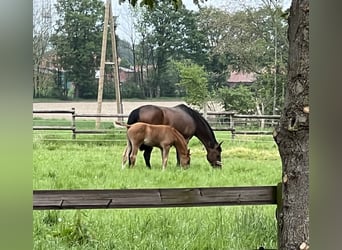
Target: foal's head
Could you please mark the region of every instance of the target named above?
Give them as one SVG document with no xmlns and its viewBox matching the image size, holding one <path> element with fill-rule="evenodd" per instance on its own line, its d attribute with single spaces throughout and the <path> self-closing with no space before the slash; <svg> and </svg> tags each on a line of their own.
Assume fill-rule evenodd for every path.
<svg viewBox="0 0 342 250">
<path fill-rule="evenodd" d="M 190 165 L 190 149 L 188 149 L 187 152 L 187 154 L 183 155 L 185 154 L 181 154 L 180 157 L 180 163 L 183 168 L 188 168 Z"/>
</svg>

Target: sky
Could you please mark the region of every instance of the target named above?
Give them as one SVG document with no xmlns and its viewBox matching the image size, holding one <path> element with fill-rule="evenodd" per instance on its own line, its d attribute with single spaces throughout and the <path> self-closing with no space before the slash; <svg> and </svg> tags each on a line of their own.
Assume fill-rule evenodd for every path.
<svg viewBox="0 0 342 250">
<path fill-rule="evenodd" d="M 112 6 L 113 14 L 118 17 L 118 26 L 116 32 L 120 39 L 123 39 L 131 43 L 131 38 L 134 37 L 134 32 L 132 29 L 132 23 L 133 21 L 130 14 L 128 0 L 125 3 L 119 4 L 119 0 L 112 0 Z M 203 4 L 200 5 L 209 6 L 230 10 L 234 10 L 240 4 L 247 4 L 256 5 L 259 1 L 259 3 L 264 0 L 250 0 L 246 1 L 242 0 L 224 0 L 226 1 L 218 0 L 208 0 Z M 46 10 L 47 5 L 53 7 L 56 1 L 57 0 L 33 0 L 33 7 L 41 5 L 45 6 Z M 183 2 L 187 8 L 196 11 L 199 9 L 193 2 L 193 0 L 183 0 Z M 284 9 L 289 8 L 292 0 L 273 0 L 281 3 Z M 101 0 L 105 3 L 107 0 Z"/>
<path fill-rule="evenodd" d="M 132 22 L 132 18 L 130 16 L 128 0 L 125 3 L 119 4 L 119 0 L 112 0 L 112 7 L 114 15 L 119 17 L 117 20 L 118 24 L 116 32 L 120 39 L 123 39 L 130 42 L 134 36 L 134 32 L 131 27 Z M 210 6 L 218 8 L 233 10 L 234 8 L 238 8 L 239 3 L 247 4 L 256 5 L 262 1 L 258 0 L 251 0 L 247 1 L 239 0 L 228 0 L 224 1 L 220 0 L 207 0 L 204 4 L 200 4 L 206 6 Z M 183 2 L 187 8 L 196 11 L 199 9 L 193 2 L 193 0 L 183 0 Z M 288 9 L 291 4 L 291 0 L 274 0 L 281 3 L 284 9 Z"/>
</svg>

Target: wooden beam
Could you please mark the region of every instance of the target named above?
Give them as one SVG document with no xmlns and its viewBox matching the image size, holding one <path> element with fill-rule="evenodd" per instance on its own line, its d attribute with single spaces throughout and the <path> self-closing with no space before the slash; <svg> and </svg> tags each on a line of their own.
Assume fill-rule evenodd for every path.
<svg viewBox="0 0 342 250">
<path fill-rule="evenodd" d="M 45 113 L 47 114 L 52 113 L 50 114 L 54 113 L 52 114 L 58 113 L 63 114 L 68 113 L 72 114 L 76 112 L 73 110 L 33 110 L 32 113 L 34 114 L 41 113 L 39 114 Z"/>
<path fill-rule="evenodd" d="M 236 114 L 235 113 L 234 118 L 243 118 L 258 119 L 280 119 L 280 115 L 248 115 Z"/>
<path fill-rule="evenodd" d="M 99 117 L 116 118 L 126 118 L 129 116 L 126 114 L 75 114 L 75 117 Z"/>
<path fill-rule="evenodd" d="M 110 0 L 107 0 L 105 6 L 105 11 L 104 22 L 102 38 L 101 58 L 100 65 L 100 75 L 98 85 L 97 109 L 97 114 L 101 114 L 102 106 L 103 93 L 103 89 L 105 70 L 106 49 L 107 45 L 107 38 L 108 28 L 109 16 Z M 96 120 L 96 129 L 99 129 L 101 120 L 99 116 Z"/>
<path fill-rule="evenodd" d="M 33 126 L 33 130 L 74 130 L 75 128 L 71 126 Z"/>
<path fill-rule="evenodd" d="M 112 8 L 110 3 L 109 13 L 109 17 L 110 31 L 111 37 L 112 57 L 113 65 L 114 83 L 116 99 L 117 107 L 117 113 L 121 114 L 123 113 L 123 109 L 121 99 L 120 85 L 119 74 L 119 69 L 118 60 L 117 49 L 116 40 L 115 27 Z M 120 122 L 123 119 L 119 119 Z"/>
<path fill-rule="evenodd" d="M 81 190 L 33 190 L 33 209 L 38 210 L 55 209 L 53 210 L 66 209 L 95 209 L 118 208 L 145 208 L 168 207 L 216 206 L 245 205 L 272 205 L 277 204 L 277 190 L 276 186 L 260 186 L 256 187 L 222 187 L 200 188 L 185 188 L 133 189 Z"/>
<path fill-rule="evenodd" d="M 273 131 L 236 131 L 235 129 L 234 133 L 236 134 L 249 135 L 269 135 L 273 134 Z"/>
</svg>

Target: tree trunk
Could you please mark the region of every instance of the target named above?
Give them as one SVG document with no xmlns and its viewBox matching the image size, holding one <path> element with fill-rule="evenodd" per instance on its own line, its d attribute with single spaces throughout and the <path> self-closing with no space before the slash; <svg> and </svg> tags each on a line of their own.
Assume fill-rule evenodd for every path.
<svg viewBox="0 0 342 250">
<path fill-rule="evenodd" d="M 208 118 L 208 114 L 207 116 L 208 110 L 208 103 L 209 102 L 205 101 L 203 103 L 203 116 L 207 121 Z"/>
<path fill-rule="evenodd" d="M 264 115 L 264 107 L 263 102 L 260 102 L 260 106 L 257 100 L 256 102 L 256 105 L 257 115 Z M 260 119 L 260 129 L 263 130 L 265 126 L 265 119 Z M 261 104 L 261 109 L 260 107 Z"/>
<path fill-rule="evenodd" d="M 309 52 L 309 0 L 293 0 L 290 10 L 288 35 L 289 44 L 288 80 L 286 86 L 285 104 L 282 113 L 279 125 L 274 132 L 274 138 L 278 146 L 282 162 L 282 196 L 281 205 L 277 212 L 279 234 L 278 243 L 278 249 L 309 249 L 309 153 L 308 155 L 309 146 L 308 142 L 309 138 Z"/>
<path fill-rule="evenodd" d="M 37 68 L 34 79 L 34 96 L 35 98 L 40 97 L 39 88 L 39 74 L 40 74 L 39 70 L 39 66 L 35 67 Z"/>
</svg>

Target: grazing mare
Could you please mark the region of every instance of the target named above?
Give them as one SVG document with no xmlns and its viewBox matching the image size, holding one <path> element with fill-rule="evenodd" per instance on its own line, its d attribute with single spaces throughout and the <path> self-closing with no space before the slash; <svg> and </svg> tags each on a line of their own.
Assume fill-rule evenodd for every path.
<svg viewBox="0 0 342 250">
<path fill-rule="evenodd" d="M 169 151 L 172 146 L 175 146 L 177 154 L 180 156 L 180 164 L 183 168 L 187 168 L 190 163 L 190 150 L 187 149 L 187 143 L 183 136 L 174 128 L 170 126 L 164 125 L 153 125 L 145 123 L 139 122 L 132 125 L 125 125 L 116 121 L 117 124 L 125 126 L 128 128 L 127 133 L 127 146 L 124 152 L 122 162 L 122 168 L 124 168 L 128 158 L 129 162 L 129 166 L 134 166 L 135 164 L 137 154 L 140 147 L 143 144 L 147 145 L 151 147 L 157 147 L 161 149 L 162 157 L 162 167 L 164 171 L 167 164 L 168 159 Z"/>
<path fill-rule="evenodd" d="M 212 130 L 207 121 L 203 118 L 201 114 L 185 105 L 181 104 L 174 107 L 166 107 L 151 105 L 144 105 L 133 110 L 129 115 L 127 123 L 129 124 L 133 124 L 137 122 L 143 122 L 151 124 L 159 124 L 172 126 L 178 130 L 188 142 L 194 136 L 198 138 L 206 148 L 208 161 L 212 167 L 217 167 L 221 168 L 222 165 L 221 160 L 221 146 L 222 142 L 218 143 Z M 144 158 L 147 167 L 151 168 L 150 159 L 151 153 L 153 148 L 145 143 L 139 148 L 144 151 Z M 177 154 L 177 162 L 179 165 L 179 157 Z"/>
</svg>

